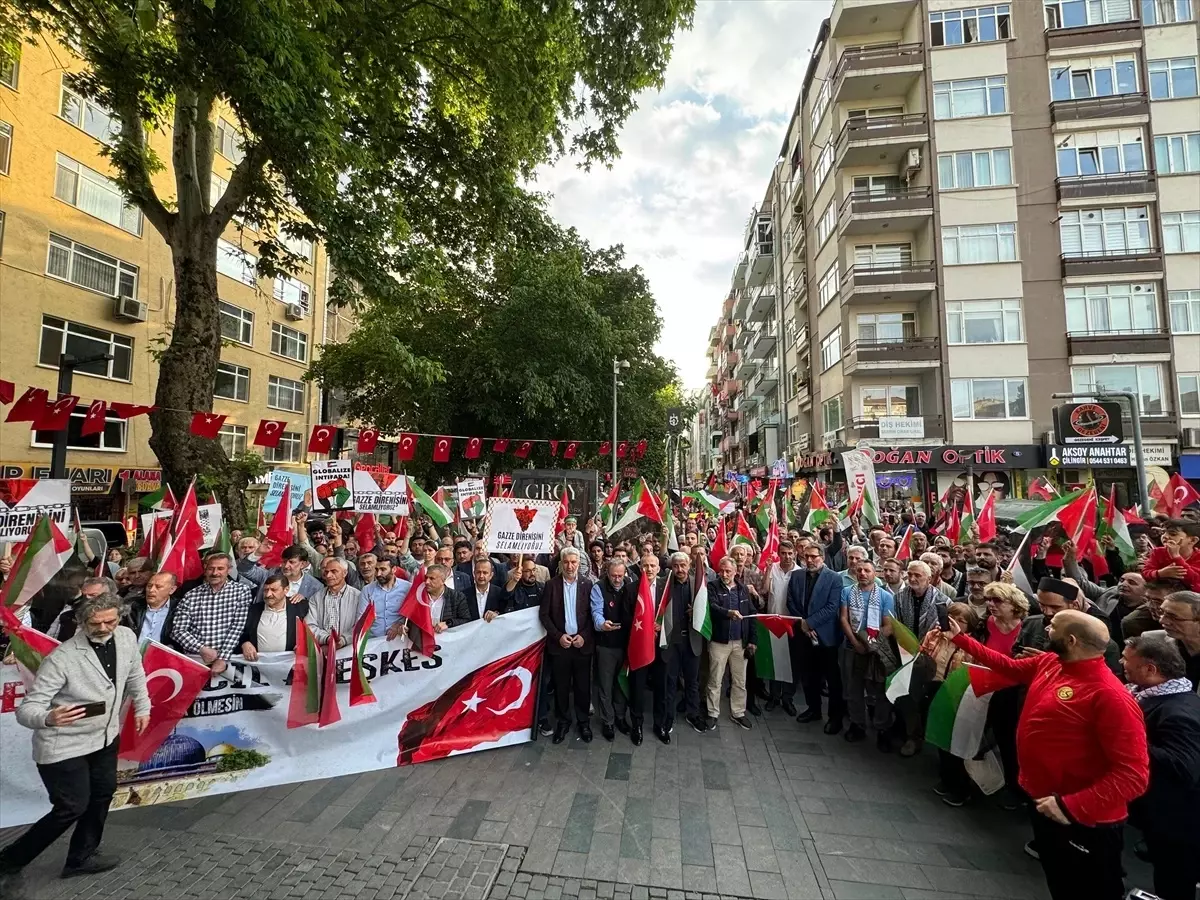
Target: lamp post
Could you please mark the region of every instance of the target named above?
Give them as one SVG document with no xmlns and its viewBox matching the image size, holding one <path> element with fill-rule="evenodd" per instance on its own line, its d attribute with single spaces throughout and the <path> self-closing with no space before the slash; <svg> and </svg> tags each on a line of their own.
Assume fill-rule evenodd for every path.
<svg viewBox="0 0 1200 900">
<path fill-rule="evenodd" d="M 74 372 L 78 367 L 96 362 L 111 361 L 114 357 L 109 353 L 95 354 L 80 358 L 68 353 L 62 353 L 59 362 L 59 373 L 57 391 L 59 396 L 69 396 L 72 389 Z M 66 461 L 69 426 L 54 434 L 51 451 L 50 479 L 63 479 L 67 477 Z"/>
<path fill-rule="evenodd" d="M 618 411 L 617 402 L 617 394 L 620 383 L 618 377 L 621 371 L 630 369 L 630 363 L 626 360 L 620 360 L 614 357 L 613 362 L 613 406 L 612 429 L 612 483 L 614 487 L 618 484 L 618 465 L 617 448 L 618 440 L 617 435 L 618 431 L 617 418 Z"/>
</svg>

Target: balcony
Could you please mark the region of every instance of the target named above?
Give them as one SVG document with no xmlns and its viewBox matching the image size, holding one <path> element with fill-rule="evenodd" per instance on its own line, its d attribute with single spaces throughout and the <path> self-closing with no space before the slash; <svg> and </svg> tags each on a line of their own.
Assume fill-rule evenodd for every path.
<svg viewBox="0 0 1200 900">
<path fill-rule="evenodd" d="M 743 252 L 739 257 L 735 264 L 735 268 L 732 277 L 732 289 L 739 290 L 745 287 L 746 282 L 746 278 L 749 262 L 749 257 L 747 252 Z"/>
<path fill-rule="evenodd" d="M 712 380 L 716 374 L 717 370 L 717 367 L 715 363 L 710 363 L 706 372 L 706 377 L 710 380 Z"/>
<path fill-rule="evenodd" d="M 1180 422 L 1178 414 L 1172 411 L 1163 414 L 1151 415 L 1143 413 L 1140 420 L 1143 437 L 1158 438 L 1178 438 L 1180 433 Z M 1132 432 L 1131 422 L 1123 417 L 1126 427 L 1126 435 Z"/>
<path fill-rule="evenodd" d="M 801 258 L 806 240 L 806 232 L 802 215 L 796 213 L 785 231 L 783 251 L 785 254 L 792 253 Z"/>
<path fill-rule="evenodd" d="M 722 364 L 724 369 L 731 369 L 737 366 L 740 358 L 739 352 L 735 350 L 731 350 L 726 353 Z"/>
<path fill-rule="evenodd" d="M 722 314 L 725 319 L 731 318 L 734 302 L 734 296 L 732 292 L 724 300 L 722 308 Z"/>
<path fill-rule="evenodd" d="M 893 265 L 853 266 L 842 275 L 840 293 L 844 304 L 903 301 L 915 302 L 930 296 L 936 289 L 937 272 L 935 263 L 931 261 L 912 261 Z"/>
<path fill-rule="evenodd" d="M 726 395 L 731 398 L 737 395 L 741 388 L 740 382 L 735 379 L 730 378 L 723 382 L 723 390 Z"/>
<path fill-rule="evenodd" d="M 734 347 L 739 350 L 746 351 L 754 339 L 756 334 L 755 329 L 743 325 L 739 331 L 734 341 Z"/>
<path fill-rule="evenodd" d="M 751 385 L 750 390 L 751 396 L 764 399 L 774 393 L 778 385 L 778 367 L 769 367 L 763 366 L 759 371 Z"/>
<path fill-rule="evenodd" d="M 923 113 L 867 118 L 856 117 L 847 120 L 838 137 L 836 147 L 836 160 L 839 167 L 874 165 L 898 165 L 909 149 L 926 145 L 929 139 L 928 116 Z"/>
<path fill-rule="evenodd" d="M 1055 101 L 1050 104 L 1051 115 L 1054 126 L 1101 119 L 1127 120 L 1130 124 L 1149 121 L 1149 103 L 1147 95 L 1143 92 L 1118 95 Z"/>
<path fill-rule="evenodd" d="M 736 326 L 731 322 L 727 322 L 724 326 L 724 340 L 728 341 L 736 336 Z"/>
<path fill-rule="evenodd" d="M 735 377 L 743 381 L 748 381 L 757 369 L 758 363 L 745 354 L 740 354 L 740 358 L 734 370 Z"/>
<path fill-rule="evenodd" d="M 843 372 L 848 375 L 856 371 L 875 370 L 926 370 L 941 366 L 941 348 L 940 339 L 936 337 L 912 337 L 898 339 L 878 338 L 871 340 L 859 340 L 849 343 L 843 354 Z"/>
<path fill-rule="evenodd" d="M 729 408 L 724 410 L 724 419 L 728 422 L 737 422 L 740 418 L 740 412 L 736 409 Z"/>
<path fill-rule="evenodd" d="M 911 14 L 920 10 L 920 0 L 836 0 L 830 16 L 831 35 L 838 38 L 855 35 L 883 32 L 901 32 Z"/>
<path fill-rule="evenodd" d="M 864 190 L 849 192 L 839 211 L 839 229 L 841 234 L 851 234 L 912 232 L 923 226 L 933 218 L 933 200 L 931 187 L 923 186 L 888 192 Z"/>
<path fill-rule="evenodd" d="M 765 321 L 776 309 L 776 296 L 773 286 L 765 286 L 758 289 L 754 296 L 749 308 L 748 321 L 757 323 Z"/>
<path fill-rule="evenodd" d="M 854 417 L 846 423 L 847 437 L 847 443 L 853 443 L 859 440 L 880 441 L 879 422 L 876 417 Z M 923 438 L 914 437 L 910 439 L 914 441 L 936 439 L 945 439 L 945 426 L 942 416 L 917 417 L 923 419 Z M 887 439 L 890 447 L 892 439 Z"/>
<path fill-rule="evenodd" d="M 768 237 L 754 242 L 748 251 L 749 257 L 749 267 L 746 277 L 746 287 L 751 288 L 762 287 L 772 276 L 774 268 L 775 241 L 768 228 Z"/>
<path fill-rule="evenodd" d="M 1163 262 L 1161 250 L 1140 250 L 1125 252 L 1105 250 L 1065 254 L 1061 257 L 1063 278 L 1128 274 L 1133 275 L 1145 275 L 1161 277 L 1163 273 Z"/>
<path fill-rule="evenodd" d="M 755 359 L 760 360 L 766 360 L 775 349 L 776 341 L 776 337 L 772 330 L 767 328 L 760 329 L 754 342 L 750 348 L 750 356 Z"/>
<path fill-rule="evenodd" d="M 797 385 L 795 394 L 793 399 L 801 409 L 811 405 L 812 399 L 810 385 L 808 380 L 802 380 Z"/>
<path fill-rule="evenodd" d="M 926 55 L 923 43 L 907 44 L 887 44 L 848 48 L 842 52 L 833 75 L 833 102 L 837 103 L 877 99 L 881 97 L 905 97 L 916 83 L 924 69 Z"/>
<path fill-rule="evenodd" d="M 1152 202 L 1157 197 L 1156 178 L 1154 171 L 1135 171 L 1119 173 L 1062 177 L 1056 179 L 1058 198 L 1064 206 L 1083 205 L 1090 201 L 1112 198 L 1129 201 Z"/>
<path fill-rule="evenodd" d="M 1114 354 L 1170 354 L 1172 350 L 1171 336 L 1166 329 L 1143 329 L 1139 330 L 1074 332 L 1067 333 L 1068 349 L 1070 357 L 1091 356 L 1110 356 Z"/>
<path fill-rule="evenodd" d="M 745 320 L 747 316 L 751 292 L 744 289 L 734 291 L 734 298 L 732 314 L 733 319 L 738 320 Z"/>
<path fill-rule="evenodd" d="M 798 318 L 805 318 L 804 310 L 807 304 L 807 283 L 805 274 L 802 270 L 798 276 L 785 289 L 785 305 L 791 305 L 793 314 Z"/>
<path fill-rule="evenodd" d="M 1045 32 L 1048 51 L 1073 49 L 1097 45 L 1133 42 L 1141 43 L 1142 38 L 1142 30 L 1140 20 L 1134 19 L 1070 27 L 1050 28 Z"/>
</svg>

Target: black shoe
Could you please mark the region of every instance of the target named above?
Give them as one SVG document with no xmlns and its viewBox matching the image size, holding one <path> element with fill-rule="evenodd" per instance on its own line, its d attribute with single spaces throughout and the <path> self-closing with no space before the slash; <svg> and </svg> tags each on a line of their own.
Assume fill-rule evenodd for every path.
<svg viewBox="0 0 1200 900">
<path fill-rule="evenodd" d="M 744 715 L 740 717 L 731 717 L 733 722 L 743 729 L 748 730 L 752 728 L 752 724 L 748 718 Z"/>
<path fill-rule="evenodd" d="M 615 729 L 624 735 L 630 735 L 630 726 L 628 722 L 625 718 L 621 717 L 615 720 Z"/>
<path fill-rule="evenodd" d="M 120 858 L 114 854 L 94 853 L 81 863 L 75 866 L 65 865 L 60 876 L 66 878 L 105 872 L 115 868 L 120 865 Z"/>
<path fill-rule="evenodd" d="M 770 699 L 770 694 L 760 681 L 754 693 L 754 696 L 765 701 Z"/>
<path fill-rule="evenodd" d="M 585 743 L 590 743 L 593 737 L 592 730 L 588 724 L 582 724 L 578 726 L 578 737 Z"/>
<path fill-rule="evenodd" d="M 967 795 L 951 792 L 942 797 L 942 802 L 948 806 L 957 808 L 964 806 L 969 799 Z"/>
<path fill-rule="evenodd" d="M 550 736 L 554 733 L 554 729 L 550 724 L 548 720 L 543 720 L 538 723 L 539 734 L 544 737 Z"/>
<path fill-rule="evenodd" d="M 841 719 L 831 719 L 824 725 L 823 732 L 827 735 L 835 735 L 841 732 L 843 724 Z"/>
<path fill-rule="evenodd" d="M 718 721 L 717 717 L 708 717 L 706 721 L 706 726 L 705 730 L 710 732 L 716 730 L 718 726 Z"/>
<path fill-rule="evenodd" d="M 939 781 L 934 786 L 932 790 L 937 796 L 942 797 L 949 796 L 952 792 L 950 788 L 943 782 Z"/>
<path fill-rule="evenodd" d="M 1015 811 L 1020 809 L 1025 805 L 1024 802 L 1018 794 L 1006 787 L 999 792 L 997 799 L 997 803 L 1004 811 Z"/>
<path fill-rule="evenodd" d="M 555 725 L 552 742 L 554 744 L 559 744 L 563 743 L 570 729 L 568 723 L 560 722 Z"/>
<path fill-rule="evenodd" d="M 601 728 L 602 735 L 607 741 L 611 742 L 614 740 L 615 736 L 613 725 L 608 723 L 602 723 Z"/>
<path fill-rule="evenodd" d="M 686 719 L 687 722 L 696 733 L 704 733 L 707 729 L 707 722 L 699 716 L 688 716 Z"/>
<path fill-rule="evenodd" d="M 762 710 L 752 698 L 748 703 L 746 709 L 752 716 L 758 717 L 762 715 Z"/>
<path fill-rule="evenodd" d="M 779 701 L 772 699 L 765 704 L 764 709 L 767 712 L 771 712 L 780 707 Z"/>
<path fill-rule="evenodd" d="M 1040 854 L 1035 840 L 1029 840 L 1023 847 L 1025 854 L 1036 860 L 1040 860 Z"/>
<path fill-rule="evenodd" d="M 845 732 L 844 739 L 850 742 L 858 742 L 864 740 L 867 736 L 864 727 L 852 723 Z"/>
<path fill-rule="evenodd" d="M 881 731 L 877 733 L 877 748 L 884 753 L 891 753 L 893 748 L 891 739 L 889 733 Z"/>
<path fill-rule="evenodd" d="M 666 729 L 656 728 L 655 731 L 655 735 L 661 743 L 668 745 L 671 743 L 671 735 Z"/>
<path fill-rule="evenodd" d="M 818 722 L 822 719 L 822 715 L 820 711 L 811 708 L 807 708 L 796 716 L 797 721 L 801 724 L 807 724 L 813 722 Z"/>
<path fill-rule="evenodd" d="M 640 723 L 636 723 L 631 726 L 630 733 L 631 742 L 636 746 L 640 746 L 643 742 L 643 728 Z"/>
<path fill-rule="evenodd" d="M 1133 847 L 1133 853 L 1138 859 L 1146 863 L 1151 863 L 1152 859 L 1147 846 L 1144 840 L 1137 840 Z"/>
<path fill-rule="evenodd" d="M 797 715 L 797 711 L 794 703 L 790 700 L 784 699 L 781 705 L 786 715 L 795 718 Z"/>
</svg>

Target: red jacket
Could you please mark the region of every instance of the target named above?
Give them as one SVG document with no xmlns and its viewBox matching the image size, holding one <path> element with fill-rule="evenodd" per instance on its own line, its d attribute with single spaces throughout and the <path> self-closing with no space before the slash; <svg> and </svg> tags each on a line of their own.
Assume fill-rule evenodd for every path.
<svg viewBox="0 0 1200 900">
<path fill-rule="evenodd" d="M 1155 547 L 1145 563 L 1142 574 L 1147 581 L 1158 580 L 1158 570 L 1173 565 L 1182 565 L 1187 573 L 1182 580 L 1186 583 L 1189 590 L 1200 592 L 1200 552 L 1194 552 L 1185 560 L 1177 560 L 1173 558 L 1165 547 Z"/>
<path fill-rule="evenodd" d="M 1086 826 L 1124 821 L 1129 803 L 1146 792 L 1149 776 L 1149 760 L 1145 725 L 1140 707 L 1105 664 L 1103 657 L 1064 664 L 1052 651 L 1022 660 L 1006 657 L 962 634 L 953 642 L 976 660 L 1016 684 L 1029 685 L 1018 727 L 1016 739 L 1020 785 L 1034 800 L 1056 795 L 1067 818 Z"/>
</svg>

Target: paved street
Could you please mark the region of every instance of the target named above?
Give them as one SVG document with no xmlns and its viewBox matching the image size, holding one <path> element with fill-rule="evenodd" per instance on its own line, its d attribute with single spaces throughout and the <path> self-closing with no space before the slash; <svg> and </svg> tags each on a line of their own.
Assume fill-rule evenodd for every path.
<svg viewBox="0 0 1200 900">
<path fill-rule="evenodd" d="M 1046 897 L 1039 866 L 1020 852 L 1028 830 L 1021 815 L 978 806 L 950 810 L 931 792 L 935 769 L 932 751 L 912 761 L 879 754 L 871 742 L 853 745 L 775 712 L 744 733 L 725 718 L 717 732 L 699 736 L 684 725 L 669 748 L 652 739 L 636 749 L 624 738 L 553 746 L 547 741 L 435 763 L 114 813 L 106 846 L 127 856 L 127 863 L 107 877 L 58 880 L 65 844 L 32 866 L 26 881 L 28 897 L 229 898 L 395 898 L 451 900 L 717 900 L 716 895 L 781 900 L 990 897 L 1017 900 Z M 1135 876 L 1146 869 L 1131 859 Z"/>
</svg>

